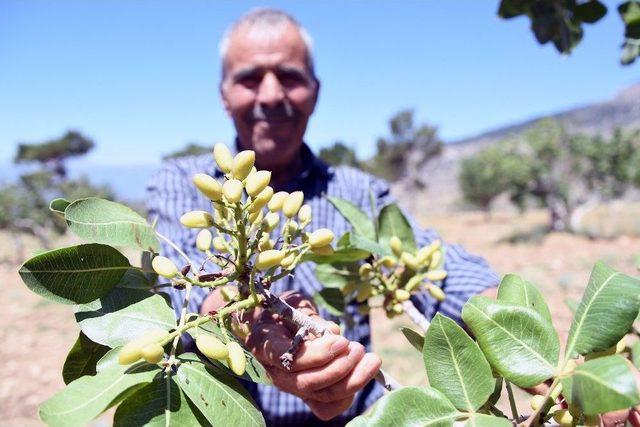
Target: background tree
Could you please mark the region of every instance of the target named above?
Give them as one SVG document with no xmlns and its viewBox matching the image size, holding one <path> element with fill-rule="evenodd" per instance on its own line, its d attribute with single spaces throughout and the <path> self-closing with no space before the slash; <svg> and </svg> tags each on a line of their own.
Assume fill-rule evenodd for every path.
<svg viewBox="0 0 640 427">
<path fill-rule="evenodd" d="M 94 146 L 93 141 L 85 137 L 78 132 L 73 130 L 67 132 L 60 138 L 40 143 L 33 144 L 29 143 L 19 143 L 16 155 L 13 162 L 17 164 L 38 162 L 43 168 L 55 178 L 62 179 L 66 177 L 66 172 L 65 161 L 70 158 L 80 156 L 89 152 Z"/>
<path fill-rule="evenodd" d="M 484 148 L 474 156 L 464 159 L 461 164 L 461 170 L 459 176 L 459 184 L 465 201 L 488 212 L 494 199 L 519 183 L 523 186 L 529 179 L 528 171 L 523 169 L 520 164 L 521 156 L 510 152 L 508 145 L 504 143 Z"/>
<path fill-rule="evenodd" d="M 188 156 L 193 155 L 200 155 L 210 153 L 213 151 L 213 146 L 208 146 L 202 145 L 196 142 L 191 142 L 185 147 L 181 149 L 165 155 L 162 159 L 165 160 Z"/>
<path fill-rule="evenodd" d="M 594 24 L 607 14 L 607 8 L 600 0 L 588 0 L 584 1 L 572 0 L 501 0 L 498 12 L 499 17 L 508 19 L 525 15 L 531 20 L 531 28 L 537 40 L 541 44 L 552 42 L 560 53 L 568 54 L 580 42 L 583 36 L 582 24 Z M 640 1 L 632 0 L 619 3 L 618 12 L 625 26 L 624 39 L 622 47 L 621 63 L 625 65 L 633 63 L 640 54 Z"/>
<path fill-rule="evenodd" d="M 61 233 L 67 228 L 63 220 L 47 212 L 50 200 L 60 197 L 70 200 L 91 196 L 114 199 L 114 195 L 108 186 L 95 186 L 84 176 L 72 180 L 68 178 L 66 162 L 69 158 L 85 155 L 94 147 L 94 142 L 76 131 L 69 131 L 60 138 L 39 143 L 20 143 L 13 163 L 20 164 L 33 164 L 36 170 L 22 174 L 16 183 L 6 184 L 0 188 L 0 229 L 10 230 L 16 246 L 16 257 L 22 258 L 19 232 L 27 232 L 37 237 L 44 248 L 49 248 L 49 232 Z"/>
<path fill-rule="evenodd" d="M 599 136 L 569 135 L 557 121 L 547 120 L 541 121 L 518 142 L 506 142 L 483 150 L 463 162 L 459 181 L 465 200 L 483 209 L 487 209 L 492 199 L 505 192 L 517 206 L 524 210 L 530 200 L 548 209 L 550 220 L 550 229 L 558 231 L 575 229 L 576 221 L 575 215 L 582 212 L 584 208 L 605 200 L 621 196 L 632 186 L 640 186 L 640 132 L 626 134 L 617 130 L 609 140 Z"/>
<path fill-rule="evenodd" d="M 334 166 L 345 165 L 355 167 L 360 167 L 360 163 L 357 158 L 355 151 L 341 141 L 336 141 L 331 146 L 320 149 L 319 153 L 319 157 L 328 164 Z"/>
<path fill-rule="evenodd" d="M 385 138 L 379 138 L 377 142 L 377 151 L 373 158 L 364 165 L 367 170 L 390 181 L 394 181 L 416 170 L 418 166 L 442 152 L 443 143 L 437 135 L 437 128 L 424 124 L 416 127 L 414 123 L 414 112 L 411 108 L 395 114 L 389 121 L 390 136 Z"/>
</svg>

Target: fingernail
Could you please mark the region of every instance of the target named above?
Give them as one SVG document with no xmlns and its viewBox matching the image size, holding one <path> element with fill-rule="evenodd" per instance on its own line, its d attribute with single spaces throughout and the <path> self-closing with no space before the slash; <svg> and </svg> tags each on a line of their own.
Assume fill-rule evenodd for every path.
<svg viewBox="0 0 640 427">
<path fill-rule="evenodd" d="M 343 351 L 349 345 L 349 341 L 345 338 L 341 336 L 331 345 L 330 349 L 330 353 L 335 357 L 335 355 Z"/>
</svg>

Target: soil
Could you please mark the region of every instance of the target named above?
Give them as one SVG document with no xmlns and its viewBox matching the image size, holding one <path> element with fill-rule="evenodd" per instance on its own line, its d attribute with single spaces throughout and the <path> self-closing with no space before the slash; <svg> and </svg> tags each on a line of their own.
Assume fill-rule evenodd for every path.
<svg viewBox="0 0 640 427">
<path fill-rule="evenodd" d="M 483 255 L 500 275 L 516 272 L 539 287 L 546 297 L 561 336 L 566 336 L 571 320 L 571 314 L 564 303 L 565 298 L 579 299 L 588 281 L 590 271 L 595 261 L 602 260 L 617 269 L 628 274 L 637 274 L 634 259 L 640 252 L 640 238 L 620 237 L 604 240 L 595 240 L 565 233 L 545 234 L 546 215 L 542 212 L 533 212 L 522 216 L 515 214 L 499 213 L 489 217 L 481 213 L 462 213 L 437 216 L 425 215 L 419 218 L 424 225 L 438 230 L 445 241 L 463 244 L 470 253 Z M 0 360 L 4 361 L 4 375 L 0 381 L 0 403 L 1 425 L 26 427 L 42 425 L 37 416 L 37 406 L 64 386 L 60 372 L 67 353 L 77 337 L 78 329 L 74 321 L 71 307 L 50 303 L 29 291 L 18 276 L 14 243 L 7 234 L 0 234 L 0 306 L 5 307 L 0 316 Z M 374 347 L 383 360 L 383 366 L 403 384 L 412 385 L 426 384 L 426 376 L 422 367 L 422 356 L 406 343 L 398 328 L 403 325 L 412 327 L 408 319 L 400 318 L 390 321 L 381 313 L 373 313 Z M 37 242 L 25 236 L 24 243 L 27 254 L 37 248 Z M 110 425 L 110 417 L 103 416 L 91 424 L 97 426 Z M 65 237 L 55 242 L 55 247 L 71 244 L 73 238 Z M 520 407 L 526 405 L 526 396 L 520 393 Z"/>
</svg>

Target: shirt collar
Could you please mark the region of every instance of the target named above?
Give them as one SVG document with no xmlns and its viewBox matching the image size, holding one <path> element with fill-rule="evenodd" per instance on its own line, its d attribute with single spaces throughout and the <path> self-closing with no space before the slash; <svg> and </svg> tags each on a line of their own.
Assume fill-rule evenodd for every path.
<svg viewBox="0 0 640 427">
<path fill-rule="evenodd" d="M 300 173 L 286 186 L 288 187 L 295 186 L 296 182 L 297 182 L 311 178 L 326 177 L 330 175 L 329 166 L 313 153 L 309 146 L 304 141 L 300 151 L 300 153 L 302 160 L 302 167 Z M 236 137 L 234 145 L 229 149 L 234 157 L 239 151 L 239 145 L 238 140 Z M 215 165 L 215 176 L 219 178 L 225 174 Z"/>
</svg>

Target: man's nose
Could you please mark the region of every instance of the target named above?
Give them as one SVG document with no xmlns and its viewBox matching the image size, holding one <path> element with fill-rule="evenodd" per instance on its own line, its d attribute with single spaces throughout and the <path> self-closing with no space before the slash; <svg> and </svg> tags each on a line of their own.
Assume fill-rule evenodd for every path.
<svg viewBox="0 0 640 427">
<path fill-rule="evenodd" d="M 262 105 L 268 107 L 274 107 L 280 104 L 283 100 L 285 96 L 284 90 L 277 77 L 272 73 L 266 73 L 263 78 L 259 87 L 257 98 L 257 101 Z"/>
</svg>

